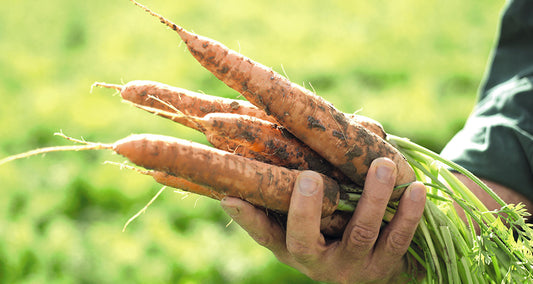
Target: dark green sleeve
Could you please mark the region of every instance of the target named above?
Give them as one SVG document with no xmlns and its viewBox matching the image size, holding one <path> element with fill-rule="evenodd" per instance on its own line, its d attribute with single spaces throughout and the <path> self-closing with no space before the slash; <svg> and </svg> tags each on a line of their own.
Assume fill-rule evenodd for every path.
<svg viewBox="0 0 533 284">
<path fill-rule="evenodd" d="M 442 152 L 443 156 L 461 165 L 480 177 L 488 179 L 509 187 L 519 192 L 533 200 L 533 0 L 517 0 L 508 2 L 503 14 L 500 26 L 500 32 L 484 82 L 481 87 L 478 102 L 463 128 L 448 144 Z"/>
</svg>

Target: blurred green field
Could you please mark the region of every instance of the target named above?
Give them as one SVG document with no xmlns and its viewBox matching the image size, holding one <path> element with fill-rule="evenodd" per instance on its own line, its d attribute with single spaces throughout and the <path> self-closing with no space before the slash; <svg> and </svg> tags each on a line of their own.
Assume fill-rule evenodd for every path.
<svg viewBox="0 0 533 284">
<path fill-rule="evenodd" d="M 188 29 L 213 38 L 313 89 L 345 112 L 357 111 L 380 121 L 390 133 L 407 137 L 438 152 L 464 122 L 472 107 L 494 39 L 502 1 L 430 1 L 414 0 L 392 1 L 223 1 L 203 0 L 191 1 L 145 0 L 145 4 Z M 104 161 L 122 162 L 123 158 L 106 152 L 53 153 L 0 166 L 0 283 L 309 283 L 308 278 L 280 263 L 266 250 L 257 245 L 223 213 L 217 202 L 196 196 L 184 197 L 167 189 L 154 204 L 122 234 L 123 224 L 148 202 L 161 187 L 149 178 L 111 165 L 103 165 Z M 133 133 L 153 133 L 171 135 L 206 143 L 199 134 L 121 103 L 111 90 L 89 88 L 94 81 L 118 83 L 139 79 L 153 80 L 197 91 L 233 98 L 238 96 L 199 66 L 179 43 L 177 36 L 127 1 L 20 0 L 4 3 L 0 15 L 0 157 L 39 147 L 71 144 L 52 134 L 61 130 L 67 135 L 92 141 L 111 142 Z"/>
</svg>

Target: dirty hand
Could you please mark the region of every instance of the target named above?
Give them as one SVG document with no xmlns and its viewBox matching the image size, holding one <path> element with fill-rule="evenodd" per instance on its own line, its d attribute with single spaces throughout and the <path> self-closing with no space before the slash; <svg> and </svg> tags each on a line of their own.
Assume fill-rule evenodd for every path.
<svg viewBox="0 0 533 284">
<path fill-rule="evenodd" d="M 410 185 L 401 198 L 397 212 L 393 218 L 386 226 L 382 227 L 382 219 L 396 180 L 396 166 L 390 159 L 378 158 L 372 164 L 368 172 L 362 196 L 347 226 L 341 239 L 328 240 L 320 232 L 321 209 L 323 188 L 321 176 L 310 171 L 303 171 L 296 181 L 292 196 L 285 230 L 262 210 L 238 198 L 226 197 L 220 202 L 223 208 L 255 241 L 271 250 L 280 261 L 293 267 L 315 280 L 341 283 L 396 282 L 406 282 L 410 279 L 407 274 L 408 264 L 406 253 L 424 209 L 426 189 L 423 184 L 416 182 Z"/>
</svg>

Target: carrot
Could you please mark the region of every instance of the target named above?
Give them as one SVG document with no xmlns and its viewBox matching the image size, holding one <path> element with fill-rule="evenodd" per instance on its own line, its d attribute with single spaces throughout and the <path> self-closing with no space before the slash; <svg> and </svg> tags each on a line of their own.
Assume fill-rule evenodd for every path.
<svg viewBox="0 0 533 284">
<path fill-rule="evenodd" d="M 197 184 L 183 178 L 171 175 L 167 173 L 159 171 L 150 170 L 148 171 L 142 171 L 143 174 L 152 176 L 154 180 L 160 184 L 174 188 L 183 190 L 187 192 L 193 193 L 209 197 L 213 199 L 221 200 L 225 195 L 210 187 Z M 321 224 L 320 229 L 323 234 L 329 237 L 340 237 L 342 234 L 353 213 L 345 211 L 335 211 L 330 215 L 324 216 L 321 220 Z"/>
<path fill-rule="evenodd" d="M 299 171 L 271 165 L 235 155 L 200 144 L 176 138 L 156 135 L 132 135 L 113 144 L 112 149 L 119 154 L 127 158 L 135 164 L 148 169 L 166 172 L 172 175 L 181 177 L 198 184 L 211 187 L 222 194 L 239 197 L 256 205 L 285 213 L 287 213 L 293 185 Z M 339 188 L 336 182 L 327 176 L 323 176 L 326 190 L 324 195 L 323 212 L 324 216 L 329 215 L 337 208 L 339 197 Z"/>
<path fill-rule="evenodd" d="M 334 213 L 321 219 L 321 225 L 320 227 L 321 233 L 331 238 L 337 238 L 342 236 L 347 225 L 353 214 L 352 212 L 340 211 L 335 211 Z"/>
<path fill-rule="evenodd" d="M 156 181 L 160 184 L 174 188 L 183 190 L 187 192 L 193 193 L 209 197 L 213 199 L 220 200 L 226 196 L 220 193 L 214 189 L 210 187 L 197 184 L 183 178 L 168 174 L 169 173 L 152 170 L 146 170 L 127 165 L 114 163 L 115 162 L 107 162 L 107 163 L 119 165 L 122 168 L 130 169 L 142 174 L 151 176 Z M 352 213 L 348 211 L 335 211 L 330 215 L 326 216 L 321 219 L 321 232 L 328 237 L 340 237 L 351 217 Z M 141 213 L 145 211 L 148 206 L 162 191 L 161 189 L 149 203 L 149 204 L 127 222 L 124 228 Z M 284 216 L 280 215 L 276 215 L 282 226 L 286 225 Z M 276 213 L 271 211 L 267 213 L 273 215 Z"/>
<path fill-rule="evenodd" d="M 112 88 L 118 90 L 122 98 L 137 105 L 146 106 L 166 111 L 172 111 L 176 109 L 187 115 L 202 117 L 210 113 L 233 113 L 247 115 L 276 123 L 275 119 L 247 101 L 224 98 L 203 94 L 172 86 L 157 82 L 144 80 L 135 80 L 124 85 L 110 84 L 99 82 L 94 83 L 93 86 Z"/>
<path fill-rule="evenodd" d="M 384 129 L 382 125 L 377 121 L 371 118 L 362 115 L 352 114 L 347 114 L 347 117 L 368 130 L 372 132 L 383 139 L 387 139 L 387 134 Z"/>
<path fill-rule="evenodd" d="M 223 198 L 225 195 L 216 191 L 216 190 L 210 187 L 201 185 L 190 181 L 183 178 L 171 175 L 165 172 L 157 171 L 149 171 L 148 174 L 153 177 L 154 180 L 160 184 L 172 187 L 177 189 L 181 189 L 185 191 L 197 194 L 219 200 Z"/>
<path fill-rule="evenodd" d="M 267 163 L 294 169 L 305 170 L 310 169 L 332 177 L 341 182 L 348 183 L 349 179 L 341 172 L 315 152 L 296 138 L 282 127 L 276 124 L 254 117 L 244 115 L 225 113 L 211 113 L 201 118 L 183 114 L 178 111 L 174 113 L 143 106 L 136 106 L 142 109 L 169 119 L 204 133 L 208 141 L 216 148 Z"/>
<path fill-rule="evenodd" d="M 246 200 L 255 205 L 270 209 L 282 213 L 287 213 L 294 183 L 300 171 L 268 164 L 209 147 L 201 144 L 172 137 L 146 134 L 131 135 L 112 144 L 95 143 L 78 140 L 59 134 L 67 139 L 87 145 L 50 147 L 39 149 L 5 158 L 0 160 L 0 165 L 13 160 L 39 154 L 61 151 L 95 150 L 106 149 L 111 150 L 125 157 L 135 164 L 141 167 L 181 178 L 202 186 L 200 194 L 208 193 L 210 197 L 234 196 Z M 324 194 L 322 212 L 324 216 L 330 215 L 339 207 L 341 194 L 338 183 L 328 176 L 322 175 L 324 182 Z M 156 174 L 155 179 L 166 183 L 168 176 Z M 206 188 L 215 190 L 218 194 L 214 195 Z M 348 193 L 342 193 L 345 198 Z M 354 206 L 349 206 L 352 211 Z M 343 190 L 347 189 L 343 185 Z"/>
<path fill-rule="evenodd" d="M 124 100 L 140 106 L 145 106 L 166 111 L 178 110 L 185 114 L 200 117 L 202 117 L 210 113 L 231 113 L 247 115 L 275 123 L 278 123 L 273 117 L 268 115 L 262 110 L 247 101 L 224 98 L 203 94 L 153 81 L 143 80 L 133 80 L 124 85 L 112 84 L 101 82 L 94 83 L 93 86 L 111 88 L 120 92 L 121 96 Z M 372 119 L 361 115 L 353 114 L 348 114 L 349 118 L 360 124 L 377 135 L 385 139 L 386 134 L 382 126 L 376 121 Z"/>
<path fill-rule="evenodd" d="M 224 195 L 211 188 L 207 186 L 203 186 L 192 182 L 183 178 L 168 174 L 168 173 L 159 171 L 142 169 L 122 163 L 118 163 L 106 161 L 105 164 L 109 164 L 118 165 L 121 169 L 124 168 L 129 169 L 142 174 L 150 176 L 157 182 L 162 185 L 163 185 L 193 193 L 220 200 L 224 197 Z"/>
<path fill-rule="evenodd" d="M 145 174 L 152 176 L 156 182 L 163 185 L 208 197 L 214 199 L 221 200 L 225 195 L 220 193 L 214 189 L 210 187 L 197 184 L 183 178 L 174 176 L 164 172 L 151 170 L 153 171 L 145 171 Z M 342 234 L 353 213 L 344 211 L 335 211 L 330 215 L 326 216 L 321 219 L 321 224 L 320 229 L 323 234 L 329 237 L 340 237 Z"/>
<path fill-rule="evenodd" d="M 242 94 L 246 99 L 272 116 L 298 138 L 338 168 L 357 184 L 362 185 L 364 181 L 372 160 L 379 157 L 387 157 L 395 161 L 398 171 L 396 185 L 406 184 L 415 180 L 414 172 L 403 156 L 389 143 L 377 135 L 367 130 L 359 124 L 351 120 L 347 116 L 325 100 L 268 68 L 230 49 L 216 41 L 190 32 L 175 24 L 133 0 L 129 0 L 143 9 L 177 32 L 188 48 L 190 52 L 199 62 L 203 66 L 228 86 Z M 392 198 L 397 200 L 403 191 L 403 189 L 394 192 Z"/>
</svg>

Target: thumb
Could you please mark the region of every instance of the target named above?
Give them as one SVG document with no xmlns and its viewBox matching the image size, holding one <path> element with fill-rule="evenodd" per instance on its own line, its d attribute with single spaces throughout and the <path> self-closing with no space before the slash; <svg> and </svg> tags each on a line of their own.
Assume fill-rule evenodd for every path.
<svg viewBox="0 0 533 284">
<path fill-rule="evenodd" d="M 313 171 L 302 171 L 297 178 L 295 184 L 295 190 L 297 190 L 299 194 L 309 197 L 315 195 L 319 189 L 319 187 L 323 187 L 322 177 L 317 173 Z"/>
</svg>

